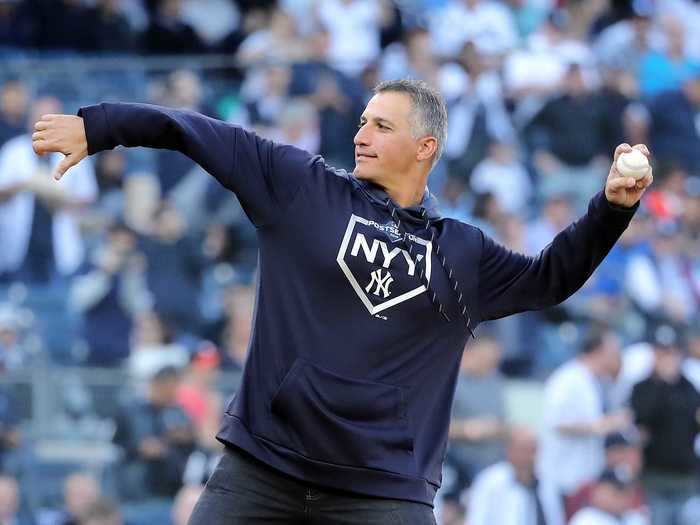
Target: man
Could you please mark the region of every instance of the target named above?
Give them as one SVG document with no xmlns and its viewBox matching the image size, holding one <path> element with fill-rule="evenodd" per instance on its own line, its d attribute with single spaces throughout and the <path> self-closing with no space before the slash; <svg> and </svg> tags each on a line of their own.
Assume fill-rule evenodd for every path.
<svg viewBox="0 0 700 525">
<path fill-rule="evenodd" d="M 592 490 L 589 506 L 577 512 L 571 521 L 569 525 L 638 525 L 664 524 L 668 522 L 650 522 L 644 513 L 633 510 L 635 482 L 633 477 L 628 474 L 623 468 L 616 469 L 606 469 L 599 477 Z"/>
<path fill-rule="evenodd" d="M 435 523 L 431 506 L 441 482 L 441 466 L 446 445 L 452 399 L 464 344 L 479 322 L 558 303 L 582 285 L 628 224 L 643 192 L 652 180 L 651 174 L 639 182 L 621 177 L 612 167 L 605 190 L 593 199 L 587 215 L 555 238 L 552 245 L 536 259 L 514 254 L 497 245 L 477 228 L 437 216 L 425 185 L 444 143 L 447 116 L 443 99 L 420 81 L 396 81 L 380 84 L 363 114 L 355 140 L 356 167 L 352 174 L 330 168 L 319 158 L 289 146 L 275 144 L 241 128 L 191 113 L 145 105 L 107 104 L 83 108 L 78 116 L 48 115 L 36 124 L 35 147 L 38 154 L 61 150 L 66 156 L 57 177 L 89 154 L 121 145 L 175 148 L 192 157 L 236 195 L 259 233 L 260 260 L 257 303 L 250 347 L 238 394 L 228 407 L 218 438 L 228 447 L 191 518 L 191 524 L 335 522 L 342 516 L 346 523 L 384 523 L 388 518 L 414 524 Z M 622 144 L 615 156 L 632 148 Z"/>
<path fill-rule="evenodd" d="M 54 155 L 38 158 L 32 153 L 30 137 L 31 126 L 43 113 L 61 111 L 60 101 L 51 97 L 44 97 L 35 101 L 29 116 L 30 129 L 25 133 L 6 142 L 0 151 L 0 238 L 2 242 L 0 253 L 0 277 L 9 280 L 19 280 L 35 286 L 51 284 L 57 276 L 67 276 L 76 271 L 83 260 L 84 247 L 78 224 L 78 212 L 95 200 L 97 189 L 91 164 L 82 165 L 66 183 L 57 185 L 50 179 L 50 172 L 55 169 L 61 155 Z"/>
<path fill-rule="evenodd" d="M 634 480 L 633 498 L 631 504 L 631 509 L 642 510 L 647 504 L 644 492 L 639 480 L 643 464 L 641 441 L 637 432 L 634 428 L 626 432 L 618 432 L 608 435 L 605 439 L 605 469 L 612 469 L 623 468 Z M 590 504 L 592 494 L 597 482 L 593 481 L 580 487 L 566 502 L 566 513 L 567 521 L 580 510 Z"/>
<path fill-rule="evenodd" d="M 84 363 L 89 366 L 110 367 L 121 365 L 130 355 L 131 333 L 135 318 L 149 307 L 150 295 L 146 282 L 143 257 L 137 250 L 137 235 L 124 222 L 118 221 L 108 226 L 104 241 L 96 248 L 83 272 L 73 280 L 69 301 L 72 308 L 83 315 L 82 332 L 88 350 Z"/>
<path fill-rule="evenodd" d="M 468 351 L 463 354 L 453 403 L 449 434 L 450 441 L 446 461 L 457 471 L 459 480 L 455 491 L 459 492 L 468 485 L 478 472 L 504 458 L 504 441 L 506 426 L 505 380 L 498 370 L 503 350 L 494 338 L 482 334 L 479 339 Z"/>
<path fill-rule="evenodd" d="M 651 376 L 636 384 L 632 390 L 631 403 L 637 423 L 647 438 L 644 448 L 644 469 L 642 480 L 649 499 L 653 522 L 671 525 L 684 525 L 688 522 L 683 516 L 685 504 L 697 493 L 696 457 L 694 449 L 695 440 L 700 428 L 700 394 L 693 385 L 682 373 L 682 345 L 678 333 L 668 325 L 663 325 L 655 330 L 653 370 Z"/>
<path fill-rule="evenodd" d="M 616 335 L 610 329 L 594 329 L 587 335 L 579 355 L 556 370 L 546 383 L 544 393 L 542 441 L 538 458 L 538 476 L 549 492 L 563 498 L 573 495 L 580 486 L 596 479 L 605 466 L 604 439 L 607 434 L 622 430 L 632 424 L 631 417 L 624 411 L 605 413 L 604 381 L 612 377 L 620 366 L 620 343 Z"/>
<path fill-rule="evenodd" d="M 195 448 L 195 431 L 190 419 L 177 402 L 177 391 L 181 380 L 179 371 L 171 366 L 166 366 L 154 373 L 149 383 L 146 398 L 127 405 L 117 418 L 117 426 L 114 438 L 115 443 L 122 448 L 125 457 L 120 472 L 121 494 L 126 500 L 151 502 L 157 505 L 175 496 L 181 487 L 184 473 L 188 458 Z"/>
<path fill-rule="evenodd" d="M 61 508 L 48 508 L 39 510 L 37 518 L 38 525 L 81 525 L 91 507 L 101 498 L 102 490 L 98 479 L 88 472 L 76 472 L 67 476 L 63 482 L 63 503 Z"/>
<path fill-rule="evenodd" d="M 477 476 L 471 489 L 468 507 L 468 521 L 469 525 L 548 525 L 553 522 L 547 519 L 546 504 L 539 490 L 534 471 L 535 457 L 537 449 L 537 439 L 529 429 L 517 428 L 510 431 L 507 455 L 507 460 L 494 464 L 483 471 Z"/>
<path fill-rule="evenodd" d="M 649 135 L 651 143 L 655 150 L 659 161 L 678 162 L 686 169 L 693 173 L 700 161 L 700 134 L 694 122 L 700 108 L 700 69 L 698 69 L 684 80 L 680 89 L 671 90 L 661 93 L 652 99 L 648 104 L 650 116 Z"/>
</svg>

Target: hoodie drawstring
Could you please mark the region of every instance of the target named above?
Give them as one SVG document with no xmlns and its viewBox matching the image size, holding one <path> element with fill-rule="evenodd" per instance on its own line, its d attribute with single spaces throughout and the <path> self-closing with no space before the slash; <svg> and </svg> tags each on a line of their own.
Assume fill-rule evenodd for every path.
<svg viewBox="0 0 700 525">
<path fill-rule="evenodd" d="M 421 216 L 425 222 L 425 229 L 431 232 L 431 236 L 430 241 L 435 248 L 435 254 L 443 269 L 447 277 L 451 289 L 455 295 L 458 305 L 460 313 L 472 338 L 476 338 L 471 328 L 471 317 L 463 298 L 463 294 L 455 277 L 452 269 L 448 264 L 445 256 L 436 240 L 436 236 L 425 208 L 421 206 L 420 211 Z M 429 298 L 431 302 L 440 315 L 448 322 L 451 320 L 445 311 L 444 306 L 439 299 L 436 292 L 431 286 L 425 274 L 424 265 L 421 265 L 418 277 L 421 282 L 425 287 Z M 413 256 L 414 243 L 409 241 L 408 234 L 402 225 L 397 208 L 390 199 L 386 199 L 383 204 L 389 211 L 401 235 L 401 240 L 408 250 L 409 255 Z"/>
</svg>

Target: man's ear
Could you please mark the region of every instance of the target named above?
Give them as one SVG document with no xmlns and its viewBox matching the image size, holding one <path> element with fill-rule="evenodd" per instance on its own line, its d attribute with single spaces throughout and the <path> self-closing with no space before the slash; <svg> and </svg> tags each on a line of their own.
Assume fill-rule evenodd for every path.
<svg viewBox="0 0 700 525">
<path fill-rule="evenodd" d="M 431 159 L 435 155 L 438 146 L 438 142 L 436 138 L 431 136 L 420 138 L 418 144 L 417 156 L 417 160 L 421 161 Z"/>
</svg>

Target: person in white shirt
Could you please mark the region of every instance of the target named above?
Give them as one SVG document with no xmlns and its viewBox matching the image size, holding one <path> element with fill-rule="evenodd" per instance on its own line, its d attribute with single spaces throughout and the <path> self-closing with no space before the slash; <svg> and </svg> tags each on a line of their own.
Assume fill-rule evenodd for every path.
<svg viewBox="0 0 700 525">
<path fill-rule="evenodd" d="M 648 515 L 642 512 L 631 510 L 634 497 L 635 482 L 633 477 L 627 474 L 625 469 L 606 469 L 600 476 L 591 494 L 591 505 L 577 512 L 572 519 L 569 525 L 651 525 Z"/>
<path fill-rule="evenodd" d="M 510 431 L 507 455 L 507 460 L 495 464 L 485 469 L 476 477 L 469 494 L 467 525 L 549 525 L 553 523 L 547 516 L 548 511 L 544 495 L 540 491 L 534 472 L 534 465 L 537 448 L 536 436 L 527 428 L 515 428 Z"/>
<path fill-rule="evenodd" d="M 515 21 L 510 11 L 500 2 L 489 0 L 449 0 L 446 5 L 430 16 L 430 29 L 433 39 L 433 47 L 437 54 L 444 58 L 457 56 L 465 42 L 472 41 L 480 48 L 490 55 L 500 55 L 516 47 L 519 42 Z"/>
<path fill-rule="evenodd" d="M 84 258 L 84 248 L 77 220 L 77 212 L 94 201 L 97 195 L 97 187 L 91 163 L 72 167 L 72 176 L 58 183 L 52 179 L 51 174 L 63 157 L 59 152 L 39 158 L 33 151 L 31 134 L 24 134 L 9 140 L 0 150 L 0 238 L 2 242 L 0 253 L 0 274 L 11 280 L 22 280 L 31 284 L 47 284 L 57 275 L 70 275 L 78 269 Z M 62 112 L 61 104 L 56 98 L 46 97 L 34 101 L 29 121 L 31 126 L 41 115 Z"/>
<path fill-rule="evenodd" d="M 367 64 L 378 58 L 380 51 L 380 34 L 385 8 L 385 1 L 365 0 L 325 0 L 319 3 L 317 12 L 320 23 L 327 28 L 331 37 L 329 59 L 334 67 L 351 77 L 359 75 Z"/>
<path fill-rule="evenodd" d="M 620 368 L 620 340 L 611 330 L 595 328 L 588 335 L 578 356 L 563 365 L 552 374 L 545 386 L 542 414 L 543 426 L 537 464 L 537 476 L 553 497 L 559 496 L 560 500 L 572 494 L 583 484 L 594 480 L 604 468 L 605 461 L 604 438 L 607 434 L 622 430 L 631 424 L 631 415 L 626 410 L 605 414 L 606 401 L 603 391 L 603 381 L 613 378 Z"/>
</svg>

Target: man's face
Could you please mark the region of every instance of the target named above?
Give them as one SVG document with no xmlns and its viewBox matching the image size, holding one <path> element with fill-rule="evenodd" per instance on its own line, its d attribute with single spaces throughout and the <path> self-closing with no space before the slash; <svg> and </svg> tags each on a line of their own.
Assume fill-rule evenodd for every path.
<svg viewBox="0 0 700 525">
<path fill-rule="evenodd" d="M 643 464 L 643 456 L 641 447 L 634 445 L 618 445 L 606 450 L 606 462 L 609 467 L 625 467 L 633 477 L 637 477 L 641 472 Z"/>
<path fill-rule="evenodd" d="M 373 96 L 362 115 L 359 129 L 354 139 L 355 149 L 355 164 L 354 174 L 358 179 L 367 180 L 386 187 L 386 182 L 398 180 L 417 162 L 418 141 L 412 137 L 410 120 L 411 110 L 411 99 L 407 94 L 395 92 L 385 92 Z"/>
<path fill-rule="evenodd" d="M 515 434 L 511 439 L 508 449 L 508 459 L 513 466 L 518 470 L 532 471 L 534 467 L 535 458 L 537 451 L 537 441 L 534 435 L 528 432 L 520 431 Z"/>
</svg>

